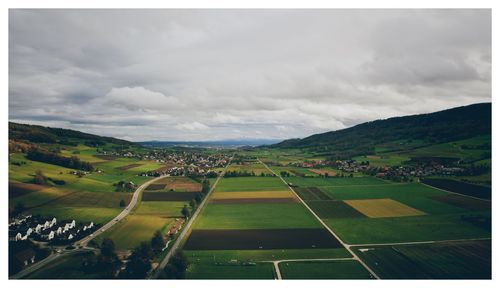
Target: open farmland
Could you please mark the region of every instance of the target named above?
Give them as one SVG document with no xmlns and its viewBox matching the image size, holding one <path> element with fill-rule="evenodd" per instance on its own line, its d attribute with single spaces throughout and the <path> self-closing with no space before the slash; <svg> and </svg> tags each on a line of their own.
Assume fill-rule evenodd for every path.
<svg viewBox="0 0 500 288">
<path fill-rule="evenodd" d="M 361 257 L 367 261 L 383 278 L 394 279 L 491 279 L 491 240 L 485 240 L 483 241 L 464 241 L 411 245 L 406 245 L 366 247 L 357 247 L 355 251 Z"/>
<path fill-rule="evenodd" d="M 360 212 L 365 215 L 372 218 L 391 217 L 397 217 L 412 216 L 425 215 L 425 213 L 391 199 L 371 199 L 367 200 L 345 200 L 344 202 Z"/>
<path fill-rule="evenodd" d="M 371 279 L 373 278 L 369 272 L 357 261 L 351 260 L 338 260 L 336 261 L 309 261 L 303 262 L 295 261 L 283 262 L 279 263 L 279 266 L 283 279 Z"/>
</svg>

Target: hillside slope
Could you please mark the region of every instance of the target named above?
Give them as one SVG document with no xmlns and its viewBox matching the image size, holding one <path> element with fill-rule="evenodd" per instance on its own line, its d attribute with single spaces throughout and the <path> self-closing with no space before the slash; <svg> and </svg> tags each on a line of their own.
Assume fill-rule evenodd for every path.
<svg viewBox="0 0 500 288">
<path fill-rule="evenodd" d="M 398 142 L 413 143 L 414 146 L 420 146 L 447 142 L 483 135 L 491 134 L 491 103 L 482 103 L 454 108 L 433 113 L 399 117 L 363 123 L 349 128 L 314 135 L 301 139 L 291 139 L 269 146 L 277 148 L 306 148 L 313 151 L 328 151 L 334 149 L 336 154 L 352 155 L 373 153 L 376 146 Z"/>
</svg>

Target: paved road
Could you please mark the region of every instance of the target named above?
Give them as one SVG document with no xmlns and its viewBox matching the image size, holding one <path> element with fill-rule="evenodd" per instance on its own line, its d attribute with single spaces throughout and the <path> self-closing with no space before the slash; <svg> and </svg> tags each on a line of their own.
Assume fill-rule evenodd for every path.
<svg viewBox="0 0 500 288">
<path fill-rule="evenodd" d="M 271 169 L 263 162 L 259 159 L 257 160 L 262 164 L 272 173 L 281 179 L 287 186 L 296 196 L 301 202 L 312 214 L 324 227 L 328 231 L 334 236 L 353 257 L 354 259 L 352 260 L 357 260 L 360 264 L 364 266 L 366 270 L 368 270 L 376 279 L 380 279 L 380 277 L 361 259 L 353 252 L 351 250 L 348 244 L 344 243 L 340 237 L 328 226 L 324 222 L 302 199 L 294 190 L 293 188 L 289 186 L 287 182 L 280 176 L 282 175 L 277 174 Z"/>
<path fill-rule="evenodd" d="M 153 273 L 150 278 L 155 279 L 159 277 L 159 273 L 163 270 L 168 263 L 170 259 L 174 254 L 179 247 L 183 240 L 186 236 L 190 228 L 194 221 L 201 212 L 208 201 L 210 196 L 215 189 L 220 179 L 222 178 L 230 164 L 233 158 L 231 157 L 228 163 L 222 172 L 218 177 L 210 190 L 202 202 L 199 207 L 191 217 L 179 236 L 169 251 Z"/>
<path fill-rule="evenodd" d="M 136 205 L 138 201 L 140 193 L 150 184 L 155 181 L 169 176 L 160 176 L 146 182 L 140 186 L 136 189 L 130 202 L 128 206 L 118 215 L 109 222 L 107 223 L 98 230 L 84 238 L 78 241 L 73 244 L 78 249 L 70 250 L 64 250 L 60 253 L 53 253 L 44 259 L 24 269 L 17 274 L 8 278 L 15 279 L 19 279 L 41 268 L 45 265 L 51 262 L 61 256 L 77 252 L 81 249 L 93 249 L 85 247 L 90 241 L 102 233 L 106 231 L 118 223 L 130 213 Z"/>
<path fill-rule="evenodd" d="M 126 217 L 133 209 L 137 205 L 140 193 L 148 186 L 152 183 L 160 179 L 170 177 L 166 175 L 164 176 L 157 177 L 151 180 L 144 183 L 136 189 L 130 202 L 126 208 L 119 214 L 109 222 L 104 225 L 98 230 L 94 232 L 86 237 L 74 243 L 74 246 L 81 248 L 81 247 L 85 247 L 88 243 L 90 241 L 96 237 L 103 233 L 112 227 Z"/>
</svg>

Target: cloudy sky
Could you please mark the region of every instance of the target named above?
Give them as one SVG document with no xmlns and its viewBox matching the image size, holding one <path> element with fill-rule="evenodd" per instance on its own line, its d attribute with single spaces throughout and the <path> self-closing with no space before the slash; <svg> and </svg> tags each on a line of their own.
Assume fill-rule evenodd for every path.
<svg viewBox="0 0 500 288">
<path fill-rule="evenodd" d="M 13 121 L 73 129 L 131 140 L 210 140 L 256 138 L 294 138 L 347 127 L 367 121 L 394 116 L 434 111 L 467 104 L 491 101 L 491 14 L 489 10 L 9 10 L 9 120 Z"/>
</svg>

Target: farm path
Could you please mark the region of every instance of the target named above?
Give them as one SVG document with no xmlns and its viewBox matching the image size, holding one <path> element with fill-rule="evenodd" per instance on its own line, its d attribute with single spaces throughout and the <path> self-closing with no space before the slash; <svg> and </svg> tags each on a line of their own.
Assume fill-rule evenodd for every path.
<svg viewBox="0 0 500 288">
<path fill-rule="evenodd" d="M 362 247 L 383 246 L 390 246 L 407 245 L 424 244 L 445 243 L 461 242 L 474 241 L 490 240 L 493 238 L 489 237 L 485 237 L 487 238 L 476 238 L 462 239 L 440 240 L 419 241 L 409 242 L 401 242 L 387 243 L 365 244 L 345 244 L 349 247 Z"/>
<path fill-rule="evenodd" d="M 215 189 L 219 181 L 224 175 L 227 169 L 231 163 L 234 156 L 234 154 L 230 159 L 222 172 L 218 177 L 210 190 L 205 197 L 202 202 L 189 220 L 188 222 L 169 251 L 160 263 L 150 278 L 154 279 L 158 278 L 160 271 L 162 271 L 168 263 L 170 259 L 174 254 L 181 244 L 188 233 L 194 221 L 201 212 L 208 201 L 212 193 Z"/>
<path fill-rule="evenodd" d="M 279 266 L 280 263 L 289 262 L 307 262 L 328 261 L 344 261 L 348 260 L 352 261 L 356 261 L 356 259 L 354 258 L 321 258 L 313 259 L 310 258 L 306 259 L 286 259 L 282 260 L 266 261 L 260 261 L 262 262 L 273 263 L 278 281 L 283 279 L 281 273 Z"/>
<path fill-rule="evenodd" d="M 307 204 L 283 178 L 268 167 L 268 165 L 263 162 L 259 159 L 258 161 L 267 168 L 270 172 L 278 177 L 292 191 L 301 202 L 310 212 L 324 227 L 328 231 L 334 236 L 353 257 L 353 260 L 357 261 L 373 276 L 377 279 L 380 279 L 380 277 L 361 259 L 353 252 L 352 252 L 350 248 L 347 244 L 343 242 L 341 238 L 316 214 Z"/>
<path fill-rule="evenodd" d="M 119 214 L 114 218 L 103 226 L 98 230 L 84 238 L 74 243 L 74 246 L 81 248 L 81 247 L 85 247 L 88 243 L 90 241 L 99 235 L 103 233 L 125 218 L 133 209 L 137 205 L 140 193 L 147 187 L 152 183 L 160 179 L 166 178 L 170 176 L 167 175 L 163 176 L 157 177 L 140 185 L 135 191 L 131 200 L 127 207 Z"/>
</svg>

